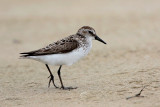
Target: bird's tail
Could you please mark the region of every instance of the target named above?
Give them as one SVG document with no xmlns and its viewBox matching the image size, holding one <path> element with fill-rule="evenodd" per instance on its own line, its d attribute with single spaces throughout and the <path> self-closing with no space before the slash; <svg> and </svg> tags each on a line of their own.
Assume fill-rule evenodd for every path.
<svg viewBox="0 0 160 107">
<path fill-rule="evenodd" d="M 29 54 L 26 52 L 22 53 L 19 54 L 23 54 L 18 58 L 21 59 L 28 59 L 30 55 L 31 54 Z"/>
</svg>

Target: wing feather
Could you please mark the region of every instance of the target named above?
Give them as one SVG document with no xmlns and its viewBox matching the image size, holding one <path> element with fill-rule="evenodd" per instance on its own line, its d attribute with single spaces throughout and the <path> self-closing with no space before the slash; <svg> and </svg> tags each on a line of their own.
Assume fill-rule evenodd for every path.
<svg viewBox="0 0 160 107">
<path fill-rule="evenodd" d="M 77 40 L 76 40 L 71 37 L 70 38 L 66 38 L 59 41 L 55 42 L 52 44 L 50 44 L 44 48 L 42 48 L 34 51 L 19 53 L 22 54 L 26 54 L 21 57 L 31 56 L 35 56 L 44 55 L 56 54 L 67 53 L 72 51 L 78 47 L 79 45 L 77 44 L 79 44 Z"/>
</svg>

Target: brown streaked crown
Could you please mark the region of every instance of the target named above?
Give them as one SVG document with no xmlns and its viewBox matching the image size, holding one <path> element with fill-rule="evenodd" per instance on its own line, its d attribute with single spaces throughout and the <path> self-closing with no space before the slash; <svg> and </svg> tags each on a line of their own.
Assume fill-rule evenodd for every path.
<svg viewBox="0 0 160 107">
<path fill-rule="evenodd" d="M 95 36 L 96 34 L 95 30 L 91 27 L 89 26 L 85 26 L 81 27 L 78 31 L 77 34 L 85 36 L 86 35 Z"/>
<path fill-rule="evenodd" d="M 82 29 L 84 29 L 95 30 L 91 27 L 87 26 L 83 26 L 83 27 L 80 28 Z"/>
</svg>

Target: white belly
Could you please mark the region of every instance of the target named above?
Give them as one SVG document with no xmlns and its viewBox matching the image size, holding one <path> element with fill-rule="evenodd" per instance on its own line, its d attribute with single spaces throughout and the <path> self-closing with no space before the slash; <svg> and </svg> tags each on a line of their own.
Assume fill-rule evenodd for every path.
<svg viewBox="0 0 160 107">
<path fill-rule="evenodd" d="M 44 55 L 40 56 L 30 56 L 27 58 L 32 59 L 45 63 L 45 64 L 54 65 L 71 65 L 76 62 L 80 59 L 88 54 L 92 46 L 91 45 L 85 49 L 84 48 L 80 48 L 72 51 L 72 52 L 61 54 Z"/>
</svg>

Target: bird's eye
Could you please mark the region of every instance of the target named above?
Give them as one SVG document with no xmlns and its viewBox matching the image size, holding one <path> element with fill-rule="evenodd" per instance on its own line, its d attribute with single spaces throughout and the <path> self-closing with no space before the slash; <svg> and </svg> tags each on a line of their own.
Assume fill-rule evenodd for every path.
<svg viewBox="0 0 160 107">
<path fill-rule="evenodd" d="M 87 31 L 91 34 L 94 34 L 90 31 Z"/>
</svg>

